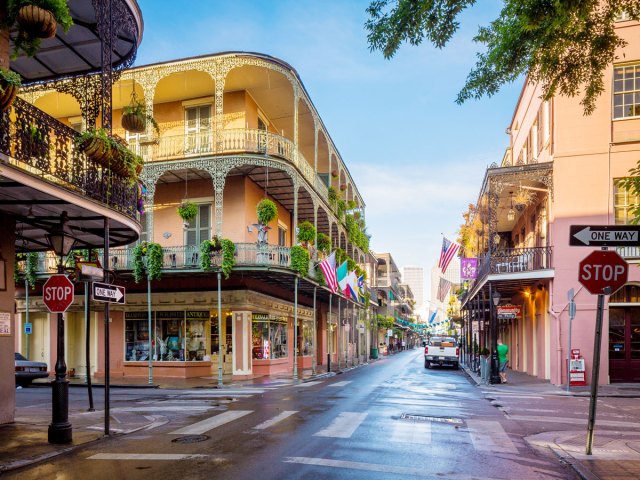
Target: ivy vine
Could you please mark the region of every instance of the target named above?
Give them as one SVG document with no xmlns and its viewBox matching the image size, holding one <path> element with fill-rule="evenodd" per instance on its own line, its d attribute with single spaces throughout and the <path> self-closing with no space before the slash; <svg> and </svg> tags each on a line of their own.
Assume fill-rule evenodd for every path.
<svg viewBox="0 0 640 480">
<path fill-rule="evenodd" d="M 36 274 L 38 266 L 38 253 L 34 252 L 28 253 L 17 253 L 15 257 L 14 268 L 14 282 L 18 283 L 23 280 L 25 280 L 32 290 L 35 288 L 36 280 Z M 22 262 L 24 266 L 22 270 L 20 268 L 20 263 Z"/>
<path fill-rule="evenodd" d="M 163 262 L 163 252 L 161 244 L 150 242 L 141 242 L 133 248 L 133 272 L 134 282 L 139 283 L 146 275 L 149 280 L 157 280 L 161 278 L 161 273 Z M 147 259 L 145 266 L 144 257 Z"/>
<path fill-rule="evenodd" d="M 211 240 L 204 240 L 200 246 L 200 267 L 205 272 L 214 270 L 211 260 L 211 253 L 214 251 L 222 251 L 221 271 L 225 278 L 228 279 L 235 264 L 235 253 L 236 247 L 233 241 L 225 238 L 221 239 L 221 240 L 214 236 Z"/>
</svg>

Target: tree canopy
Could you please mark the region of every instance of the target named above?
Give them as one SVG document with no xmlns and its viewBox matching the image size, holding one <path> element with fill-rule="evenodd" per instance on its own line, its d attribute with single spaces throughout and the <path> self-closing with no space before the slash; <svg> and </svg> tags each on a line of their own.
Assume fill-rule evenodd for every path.
<svg viewBox="0 0 640 480">
<path fill-rule="evenodd" d="M 627 43 L 617 35 L 614 27 L 616 19 L 623 11 L 629 19 L 640 20 L 640 2 L 636 0 L 503 0 L 503 7 L 498 17 L 487 26 L 481 26 L 473 40 L 486 48 L 477 54 L 477 63 L 468 76 L 465 84 L 457 96 L 456 103 L 460 104 L 472 98 L 479 98 L 496 94 L 502 85 L 516 80 L 520 75 L 528 74 L 530 80 L 542 84 L 544 98 L 548 99 L 557 94 L 568 96 L 582 95 L 581 104 L 586 114 L 592 114 L 596 100 L 604 89 L 603 75 L 606 67 L 616 59 L 615 52 Z M 366 26 L 370 50 L 380 50 L 387 59 L 393 57 L 404 41 L 418 46 L 426 39 L 439 49 L 445 47 L 459 28 L 459 16 L 466 9 L 474 6 L 476 0 L 373 0 L 367 9 L 369 16 Z"/>
</svg>

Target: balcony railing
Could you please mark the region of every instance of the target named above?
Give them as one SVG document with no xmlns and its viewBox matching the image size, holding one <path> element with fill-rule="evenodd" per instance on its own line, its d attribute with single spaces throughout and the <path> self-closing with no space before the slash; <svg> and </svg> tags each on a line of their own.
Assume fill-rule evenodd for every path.
<svg viewBox="0 0 640 480">
<path fill-rule="evenodd" d="M 616 250 L 618 254 L 626 260 L 640 260 L 640 247 L 617 247 Z"/>
<path fill-rule="evenodd" d="M 136 218 L 137 194 L 137 186 L 86 157 L 83 153 L 76 149 L 74 142 L 77 132 L 18 97 L 9 110 L 0 114 L 0 153 L 7 155 L 9 164 L 74 193 L 94 199 L 131 218 Z"/>
<path fill-rule="evenodd" d="M 226 129 L 222 131 L 221 150 L 216 149 L 216 138 L 212 131 L 170 136 L 161 136 L 158 142 L 150 145 L 145 156 L 145 161 L 161 161 L 211 155 L 224 155 L 238 153 L 250 153 L 266 155 L 282 158 L 295 166 L 303 175 L 308 182 L 328 201 L 328 188 L 300 152 L 296 154 L 294 145 L 292 141 L 280 135 L 258 129 Z"/>
<path fill-rule="evenodd" d="M 236 243 L 235 266 L 248 266 L 263 267 L 268 266 L 290 268 L 290 248 L 273 245 L 259 246 L 255 243 Z M 184 245 L 182 246 L 163 247 L 163 263 L 162 267 L 163 271 L 180 270 L 200 270 L 200 246 Z M 134 261 L 133 248 L 119 248 L 109 250 L 109 269 L 116 271 L 128 271 L 133 270 Z M 37 272 L 41 274 L 48 274 L 55 273 L 57 268 L 57 258 L 53 252 L 39 253 Z M 212 254 L 212 266 L 220 265 L 221 254 Z M 98 257 L 102 259 L 102 251 L 98 251 Z"/>
<path fill-rule="evenodd" d="M 487 257 L 484 258 L 483 264 L 480 269 L 480 273 L 484 271 L 491 274 L 527 272 L 551 268 L 551 259 L 552 247 L 532 247 L 530 248 L 514 248 L 492 253 L 487 266 Z"/>
</svg>

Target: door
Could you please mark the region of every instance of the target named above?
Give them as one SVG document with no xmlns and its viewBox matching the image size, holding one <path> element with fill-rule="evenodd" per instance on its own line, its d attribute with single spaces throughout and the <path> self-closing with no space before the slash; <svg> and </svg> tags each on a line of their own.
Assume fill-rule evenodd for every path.
<svg viewBox="0 0 640 480">
<path fill-rule="evenodd" d="M 167 265 L 177 266 L 176 263 L 182 261 L 184 266 L 199 266 L 199 249 L 202 241 L 211 239 L 211 205 L 207 204 L 198 204 L 198 215 L 192 220 L 186 224 L 184 231 L 184 258 L 170 258 Z"/>
<path fill-rule="evenodd" d="M 609 373 L 611 382 L 640 382 L 640 307 L 609 307 Z"/>
<path fill-rule="evenodd" d="M 196 154 L 209 153 L 212 151 L 211 144 L 211 105 L 202 105 L 200 106 L 190 107 L 185 109 L 185 154 Z"/>
</svg>

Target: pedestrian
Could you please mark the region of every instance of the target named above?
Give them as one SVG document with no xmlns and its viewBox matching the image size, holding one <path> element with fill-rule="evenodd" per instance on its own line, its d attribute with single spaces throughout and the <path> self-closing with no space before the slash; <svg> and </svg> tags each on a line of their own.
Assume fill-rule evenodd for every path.
<svg viewBox="0 0 640 480">
<path fill-rule="evenodd" d="M 506 371 L 508 363 L 507 355 L 509 350 L 508 346 L 501 341 L 501 339 L 497 339 L 497 349 L 499 365 L 499 375 L 502 383 L 507 383 L 507 377 Z"/>
</svg>

